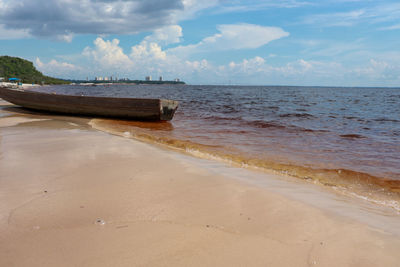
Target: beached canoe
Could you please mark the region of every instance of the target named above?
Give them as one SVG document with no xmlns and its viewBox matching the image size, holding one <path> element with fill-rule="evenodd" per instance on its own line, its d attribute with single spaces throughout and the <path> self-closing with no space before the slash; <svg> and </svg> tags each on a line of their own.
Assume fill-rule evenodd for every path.
<svg viewBox="0 0 400 267">
<path fill-rule="evenodd" d="M 15 89 L 7 87 L 0 87 L 0 98 L 17 105 L 27 108 L 51 112 L 80 115 L 123 118 L 141 120 L 164 121 L 171 120 L 178 106 L 178 102 L 173 100 L 159 99 L 116 98 L 111 97 L 78 96 L 53 94 L 37 92 L 31 90 Z"/>
</svg>

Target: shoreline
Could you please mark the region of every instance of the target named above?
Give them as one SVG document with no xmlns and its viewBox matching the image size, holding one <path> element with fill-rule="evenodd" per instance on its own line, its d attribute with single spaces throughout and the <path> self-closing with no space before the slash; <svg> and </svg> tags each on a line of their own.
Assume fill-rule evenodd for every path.
<svg viewBox="0 0 400 267">
<path fill-rule="evenodd" d="M 303 109 L 302 105 L 310 107 L 317 103 L 304 103 L 292 102 L 297 111 L 292 110 L 286 105 L 276 105 L 277 96 L 272 95 L 270 99 L 264 99 L 269 104 L 260 104 L 256 98 L 252 100 L 259 111 L 262 105 L 268 114 L 264 119 L 257 120 L 262 115 L 247 109 L 247 104 L 239 102 L 234 114 L 231 105 L 219 106 L 218 101 L 228 101 L 223 98 L 217 100 L 199 101 L 195 98 L 207 98 L 207 91 L 213 88 L 200 88 L 198 93 L 195 87 L 188 87 L 184 90 L 166 89 L 158 90 L 156 86 L 151 90 L 141 87 L 135 89 L 123 87 L 97 91 L 88 94 L 108 96 L 111 91 L 116 95 L 145 97 L 148 93 L 158 95 L 164 91 L 175 98 L 185 100 L 175 114 L 175 119 L 172 123 L 160 124 L 144 123 L 111 119 L 97 119 L 93 121 L 95 127 L 100 126 L 101 130 L 122 135 L 129 134 L 134 138 L 151 143 L 158 143 L 181 152 L 192 154 L 197 157 L 215 159 L 237 166 L 266 171 L 273 170 L 277 174 L 289 175 L 341 191 L 345 194 L 352 194 L 360 198 L 368 199 L 372 202 L 389 205 L 400 212 L 400 170 L 396 164 L 399 160 L 396 146 L 397 126 L 393 124 L 393 129 L 387 134 L 379 131 L 385 128 L 390 129 L 390 121 L 379 115 L 361 117 L 341 115 L 335 113 L 345 109 L 338 98 L 338 107 L 330 106 L 329 112 L 318 115 L 310 108 Z M 79 94 L 83 88 L 58 88 L 39 91 L 67 94 Z M 227 94 L 238 94 L 239 89 L 226 90 Z M 324 100 L 331 104 L 332 95 L 328 94 Z M 312 91 L 307 92 L 295 92 L 301 95 L 312 95 Z M 198 109 L 191 110 L 191 105 L 197 105 Z M 263 92 L 270 89 L 264 88 L 256 92 Z M 350 125 L 355 122 L 354 127 L 344 126 L 339 125 Z M 206 110 L 209 105 L 211 113 Z M 334 117 L 333 122 L 326 123 Z"/>
<path fill-rule="evenodd" d="M 196 158 L 217 161 L 224 164 L 238 168 L 244 168 L 253 171 L 280 176 L 288 176 L 292 178 L 302 180 L 310 184 L 317 184 L 332 192 L 366 201 L 378 205 L 391 208 L 396 212 L 400 214 L 400 180 L 374 176 L 370 174 L 346 169 L 335 169 L 315 168 L 301 165 L 269 160 L 262 160 L 255 158 L 248 158 L 232 153 L 211 149 L 204 145 L 197 144 L 189 141 L 175 139 L 169 136 L 155 133 L 153 134 L 148 130 L 143 130 L 140 125 L 144 125 L 140 122 L 126 122 L 112 119 L 96 118 L 88 122 L 94 129 L 125 138 L 130 138 L 188 155 Z M 139 125 L 131 127 L 130 124 Z M 149 128 L 153 129 L 154 125 Z"/>
<path fill-rule="evenodd" d="M 301 181 L 292 181 L 283 177 L 279 180 L 267 174 L 251 176 L 248 170 L 241 170 L 204 160 L 193 158 L 131 139 L 119 137 L 92 129 L 85 118 L 18 113 L 11 110 L 0 116 L 0 266 L 130 266 L 134 265 L 157 266 L 202 266 L 206 265 L 231 266 L 243 265 L 260 266 L 396 266 L 399 260 L 400 234 L 384 230 L 399 221 L 399 216 L 377 209 L 388 221 L 373 226 L 361 222 L 373 218 L 378 222 L 380 217 L 367 206 L 361 207 L 339 195 L 335 195 Z M 353 207 L 343 212 L 338 212 L 345 206 Z"/>
</svg>

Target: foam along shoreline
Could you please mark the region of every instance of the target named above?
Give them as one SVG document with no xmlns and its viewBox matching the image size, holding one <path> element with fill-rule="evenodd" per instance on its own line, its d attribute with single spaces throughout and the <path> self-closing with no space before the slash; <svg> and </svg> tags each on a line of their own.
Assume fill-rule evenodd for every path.
<svg viewBox="0 0 400 267">
<path fill-rule="evenodd" d="M 374 176 L 367 173 L 344 169 L 331 169 L 306 166 L 299 164 L 292 164 L 288 162 L 281 162 L 276 160 L 255 158 L 241 154 L 236 151 L 232 152 L 226 147 L 215 147 L 192 142 L 189 140 L 175 138 L 172 136 L 166 135 L 157 129 L 157 125 L 153 124 L 147 129 L 145 124 L 139 122 L 135 122 L 107 119 L 93 119 L 88 123 L 95 129 L 120 136 L 133 138 L 138 140 L 168 148 L 173 150 L 200 158 L 215 160 L 239 167 L 270 173 L 288 176 L 314 183 L 345 195 L 350 196 L 388 207 L 389 207 L 400 213 L 400 180 Z"/>
<path fill-rule="evenodd" d="M 329 266 L 398 266 L 400 243 L 399 235 L 378 227 L 373 227 L 348 217 L 291 197 L 275 189 L 289 185 L 290 181 L 283 180 L 274 187 L 248 182 L 242 175 L 245 170 L 221 172 L 220 164 L 194 159 L 130 139 L 115 136 L 93 130 L 83 121 L 61 116 L 46 116 L 14 113 L 0 118 L 0 266 L 131 266 L 135 265 L 154 266 Z M 324 202 L 324 194 L 316 193 L 318 202 Z M 400 219 L 394 215 L 384 214 L 394 220 Z M 291 189 L 305 187 L 300 183 Z M 336 199 L 337 203 L 344 203 L 345 199 Z M 4 123 L 14 119 L 14 124 Z M 264 179 L 274 179 L 265 174 Z M 312 191 L 302 191 L 306 194 Z"/>
</svg>

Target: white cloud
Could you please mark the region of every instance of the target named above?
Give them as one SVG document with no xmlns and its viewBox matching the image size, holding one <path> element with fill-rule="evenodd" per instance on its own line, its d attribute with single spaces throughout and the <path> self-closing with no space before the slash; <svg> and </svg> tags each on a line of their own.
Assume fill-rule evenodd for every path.
<svg viewBox="0 0 400 267">
<path fill-rule="evenodd" d="M 177 11 L 175 15 L 177 18 L 177 20 L 190 19 L 196 15 L 200 11 L 209 9 L 209 8 L 217 6 L 220 2 L 220 0 L 206 0 L 208 1 L 200 0 L 182 0 L 182 3 L 184 7 L 183 10 Z"/>
<path fill-rule="evenodd" d="M 397 86 L 400 82 L 400 68 L 395 60 L 392 62 L 380 60 L 372 59 L 360 65 L 345 67 L 342 63 L 331 61 L 317 61 L 300 59 L 281 66 L 275 66 L 268 64 L 265 59 L 259 57 L 255 57 L 250 59 L 245 59 L 240 62 L 231 62 L 227 65 L 223 66 L 218 66 L 218 73 L 222 81 L 230 80 L 235 83 L 248 84 L 282 84 L 283 80 L 285 84 L 296 85 L 359 86 Z"/>
<path fill-rule="evenodd" d="M 359 9 L 343 12 L 330 13 L 309 15 L 303 19 L 302 23 L 308 24 L 312 24 L 316 26 L 325 26 L 329 27 L 334 26 L 353 26 L 360 23 L 371 24 L 383 23 L 396 22 L 400 19 L 400 3 L 389 3 L 385 4 L 379 3 L 372 6 L 366 7 Z"/>
<path fill-rule="evenodd" d="M 196 44 L 184 46 L 179 46 L 175 48 L 169 49 L 169 52 L 182 56 L 200 52 L 211 51 L 233 50 L 244 49 L 254 49 L 267 44 L 272 41 L 288 36 L 289 33 L 278 27 L 270 27 L 251 24 L 233 24 L 229 25 L 219 25 L 217 28 L 220 32 L 210 37 L 205 37 L 202 41 Z"/>
<path fill-rule="evenodd" d="M 340 85 L 346 72 L 344 68 L 339 63 L 333 62 L 309 61 L 301 59 L 287 63 L 281 66 L 275 66 L 268 63 L 266 59 L 258 56 L 249 59 L 245 59 L 239 62 L 231 62 L 227 65 L 218 67 L 218 73 L 221 81 L 230 81 L 235 84 L 275 84 L 298 85 Z"/>
<path fill-rule="evenodd" d="M 313 44 L 312 43 L 308 44 L 304 43 L 302 44 L 306 46 L 306 50 L 309 55 L 315 56 L 332 57 L 336 57 L 340 55 L 349 55 L 357 53 L 366 49 L 365 40 L 363 39 L 357 39 L 357 40 L 345 42 L 341 41 L 336 41 L 334 42 L 325 40 L 317 41 Z"/>
<path fill-rule="evenodd" d="M 146 38 L 138 45 L 132 46 L 129 54 L 125 54 L 119 44 L 119 40 L 115 39 L 111 41 L 98 37 L 94 42 L 94 47 L 86 47 L 83 52 L 84 56 L 91 61 L 93 65 L 98 66 L 91 73 L 95 75 L 107 75 L 111 73 L 121 77 L 126 75 L 132 77 L 138 79 L 148 75 L 157 76 L 162 75 L 171 79 L 178 77 L 187 77 L 192 74 L 204 71 L 211 67 L 207 60 L 194 61 L 190 61 L 179 58 L 174 55 L 169 55 L 158 43 L 146 41 L 151 38 Z"/>
<path fill-rule="evenodd" d="M 318 64 L 316 62 L 307 61 L 303 59 L 296 60 L 298 61 L 288 63 L 287 65 L 281 68 L 278 68 L 278 70 L 282 71 L 283 74 L 287 75 L 300 74 L 304 74 L 308 72 L 314 70 L 314 65 Z M 319 64 L 320 66 L 321 64 L 321 63 Z"/>
<path fill-rule="evenodd" d="M 312 15 L 305 18 L 303 22 L 307 24 L 313 24 L 317 26 L 351 26 L 359 22 L 362 17 L 363 19 L 366 15 L 367 17 L 367 12 L 365 10 L 361 9 L 359 10 L 355 10 L 353 11 L 336 13 L 324 14 Z"/>
<path fill-rule="evenodd" d="M 369 64 L 364 66 L 355 68 L 350 72 L 358 77 L 362 77 L 370 81 L 382 80 L 391 81 L 398 81 L 400 76 L 400 67 L 396 64 L 392 64 L 388 62 L 374 59 L 370 59 Z"/>
<path fill-rule="evenodd" d="M 185 61 L 186 66 L 193 72 L 193 71 L 206 70 L 210 68 L 210 63 L 206 60 L 204 59 L 200 61 Z"/>
<path fill-rule="evenodd" d="M 399 30 L 400 28 L 400 24 L 396 24 L 394 25 L 383 27 L 381 27 L 380 30 Z"/>
<path fill-rule="evenodd" d="M 396 59 L 394 62 L 372 59 L 366 63 L 351 67 L 344 67 L 341 63 L 332 61 L 320 61 L 301 59 L 289 62 L 280 66 L 273 65 L 265 58 L 257 56 L 239 61 L 234 61 L 221 65 L 216 65 L 205 59 L 191 61 L 169 54 L 161 48 L 158 44 L 142 41 L 139 45 L 133 46 L 130 55 L 124 54 L 117 40 L 110 41 L 97 38 L 94 43 L 95 47 L 84 49 L 91 62 L 90 66 L 97 66 L 92 70 L 91 75 L 116 75 L 120 77 L 124 76 L 136 79 L 142 79 L 149 74 L 155 77 L 163 75 L 165 79 L 172 79 L 178 77 L 190 83 L 226 83 L 230 81 L 235 84 L 274 84 L 301 85 L 333 85 L 343 86 L 350 85 L 363 86 L 388 86 L 400 83 L 400 67 L 396 66 Z M 38 58 L 35 65 L 47 74 L 52 74 L 59 77 L 65 77 L 69 74 L 88 73 L 88 69 L 79 68 L 74 65 L 53 60 L 47 63 L 42 63 Z M 122 61 L 114 62 L 117 57 Z M 126 64 L 118 64 L 124 62 Z"/>
<path fill-rule="evenodd" d="M 70 70 L 74 70 L 78 69 L 78 67 L 72 64 L 64 62 L 59 62 L 55 60 L 54 59 L 47 63 L 43 63 L 38 56 L 35 61 L 37 66 L 40 68 L 48 67 L 51 68 L 61 68 L 64 70 L 68 69 Z"/>
<path fill-rule="evenodd" d="M 54 59 L 46 63 L 42 62 L 38 56 L 35 60 L 35 64 L 39 71 L 40 71 L 46 75 L 63 78 L 72 78 L 78 74 L 78 72 L 82 70 L 83 69 L 79 66 L 65 62 L 60 62 Z"/>
<path fill-rule="evenodd" d="M 55 36 L 56 40 L 64 42 L 71 43 L 73 39 L 74 35 L 73 33 L 65 33 L 67 34 L 57 35 Z"/>
<path fill-rule="evenodd" d="M 162 49 L 157 43 L 153 42 L 142 41 L 140 45 L 132 46 L 131 51 L 130 57 L 135 61 L 148 60 L 156 59 L 157 60 L 165 60 L 166 58 L 166 53 Z"/>
<path fill-rule="evenodd" d="M 259 76 L 261 73 L 265 75 L 277 75 L 292 76 L 303 75 L 308 72 L 313 71 L 315 65 L 319 65 L 320 68 L 322 64 L 318 62 L 307 61 L 303 59 L 298 60 L 293 62 L 290 62 L 285 65 L 280 67 L 276 67 L 269 65 L 265 59 L 261 57 L 257 56 L 249 59 L 244 59 L 240 62 L 231 62 L 223 69 L 229 71 L 233 74 L 238 75 L 253 75 Z"/>
<path fill-rule="evenodd" d="M 109 68 L 123 67 L 126 65 L 131 65 L 132 63 L 128 56 L 124 54 L 123 50 L 119 45 L 119 39 L 113 39 L 112 41 L 106 40 L 101 39 L 103 38 L 98 37 L 94 42 L 95 48 L 86 47 L 83 52 L 83 55 L 93 59 L 97 63 L 102 64 L 100 65 L 111 67 Z"/>
<path fill-rule="evenodd" d="M 237 0 L 239 1 L 225 1 L 221 2 L 221 6 L 213 13 L 219 14 L 224 13 L 229 13 L 250 12 L 255 11 L 266 10 L 274 8 L 297 8 L 305 6 L 314 5 L 309 1 L 284 0 L 277 1 L 275 0 L 249 0 L 243 1 Z"/>
<path fill-rule="evenodd" d="M 166 79 L 172 79 L 178 77 L 190 83 L 226 83 L 230 81 L 239 84 L 275 84 L 308 85 L 387 85 L 400 83 L 400 68 L 396 66 L 399 58 L 391 54 L 381 55 L 380 60 L 374 59 L 369 61 L 367 54 L 358 61 L 349 66 L 345 67 L 339 62 L 328 60 L 313 60 L 302 58 L 278 65 L 276 58 L 283 58 L 278 54 L 270 54 L 248 58 L 219 65 L 209 59 L 193 54 L 200 52 L 257 48 L 289 34 L 279 28 L 245 24 L 233 25 L 223 25 L 219 27 L 219 33 L 205 38 L 200 43 L 175 48 L 163 49 L 162 45 L 182 37 L 179 33 L 181 27 L 174 27 L 168 28 L 172 34 L 163 35 L 161 29 L 146 37 L 139 44 L 132 46 L 130 51 L 125 53 L 117 39 L 109 40 L 99 37 L 94 42 L 94 46 L 85 48 L 83 53 L 89 61 L 87 66 L 95 67 L 90 74 L 97 75 L 114 75 L 140 79 L 148 75 L 156 77 L 161 75 Z M 314 49 L 314 53 L 339 55 L 343 53 L 355 53 L 362 46 L 357 42 L 348 48 L 338 47 L 338 51 L 330 49 L 322 51 Z M 321 50 L 324 46 L 324 42 L 316 42 L 312 44 Z M 192 55 L 197 60 L 189 60 L 188 55 Z M 267 61 L 271 59 L 274 64 Z"/>
<path fill-rule="evenodd" d="M 161 43 L 166 45 L 171 44 L 178 43 L 180 42 L 183 35 L 182 32 L 182 28 L 178 25 L 169 25 L 171 26 L 167 26 L 154 30 L 153 34 L 145 38 L 145 41 L 150 42 L 152 42 Z"/>
<path fill-rule="evenodd" d="M 256 48 L 266 44 L 271 41 L 289 35 L 280 28 L 262 26 L 247 24 L 236 24 L 234 25 L 222 25 L 218 27 L 220 33 L 211 36 L 204 39 L 200 43 L 192 45 L 164 50 L 161 45 L 179 41 L 182 36 L 182 30 L 180 26 L 176 25 L 161 28 L 156 30 L 150 35 L 144 38 L 139 44 L 132 46 L 129 54 L 124 53 L 123 49 L 119 46 L 119 40 L 115 39 L 111 41 L 98 37 L 94 42 L 94 47 L 86 47 L 83 52 L 83 55 L 90 60 L 95 61 L 97 65 L 101 66 L 101 71 L 110 70 L 127 73 L 136 73 L 142 75 L 151 72 L 155 75 L 162 73 L 175 73 L 180 76 L 190 73 L 209 71 L 216 68 L 205 59 L 195 60 L 188 60 L 186 56 L 182 53 L 177 53 L 177 51 L 185 50 L 195 54 L 198 50 L 203 51 L 246 49 Z M 259 63 L 264 60 L 261 57 L 257 57 L 249 61 L 248 65 Z"/>
<path fill-rule="evenodd" d="M 19 29 L 8 29 L 3 25 L 5 24 L 0 24 L 0 40 L 2 39 L 6 40 L 15 39 L 23 39 L 30 38 L 31 36 L 28 31 L 29 30 Z M 0 7 L 1 9 L 1 5 Z"/>
<path fill-rule="evenodd" d="M 31 36 L 40 37 L 51 38 L 64 41 L 71 41 L 73 35 L 80 34 L 135 34 L 139 32 L 159 29 L 165 26 L 174 25 L 181 20 L 190 18 L 202 10 L 217 5 L 217 0 L 208 1 L 194 0 L 148 0 L 144 1 L 134 0 L 43 0 L 13 0 L 11 1 L 0 1 L 0 23 L 6 30 L 20 30 L 28 32 Z M 172 41 L 168 39 L 164 41 Z"/>
<path fill-rule="evenodd" d="M 242 62 L 238 63 L 233 62 L 233 61 L 228 64 L 229 68 L 229 70 L 237 72 L 246 73 L 253 73 L 263 71 L 261 72 L 266 71 L 266 67 L 267 67 L 265 59 L 262 58 L 258 56 L 255 57 L 250 59 L 244 59 Z"/>
<path fill-rule="evenodd" d="M 209 45 L 213 46 L 214 49 L 222 50 L 239 49 L 252 49 L 260 47 L 272 41 L 289 35 L 290 34 L 277 27 L 269 27 L 257 25 L 249 24 L 238 24 L 234 25 L 221 25 L 216 28 L 221 32 L 212 36 L 204 39 L 202 45 L 206 46 Z"/>
</svg>

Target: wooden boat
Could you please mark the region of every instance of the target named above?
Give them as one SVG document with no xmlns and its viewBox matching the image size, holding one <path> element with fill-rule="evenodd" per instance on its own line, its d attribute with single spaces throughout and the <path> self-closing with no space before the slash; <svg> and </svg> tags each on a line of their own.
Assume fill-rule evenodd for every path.
<svg viewBox="0 0 400 267">
<path fill-rule="evenodd" d="M 141 120 L 164 121 L 171 120 L 178 106 L 178 102 L 173 100 L 159 99 L 116 98 L 111 97 L 78 96 L 53 94 L 37 92 L 29 90 L 15 89 L 8 87 L 0 87 L 0 98 L 12 103 L 26 108 L 51 112 L 70 114 L 120 118 Z"/>
</svg>

